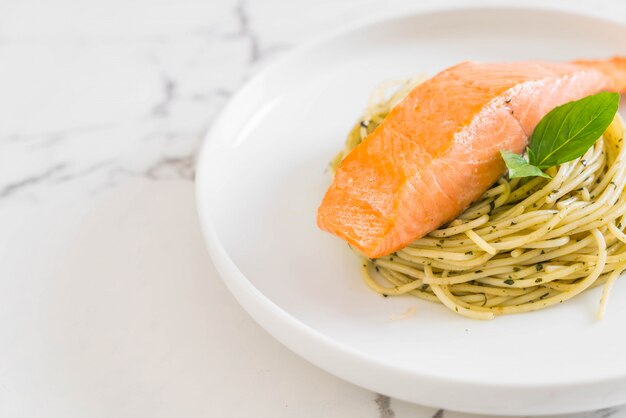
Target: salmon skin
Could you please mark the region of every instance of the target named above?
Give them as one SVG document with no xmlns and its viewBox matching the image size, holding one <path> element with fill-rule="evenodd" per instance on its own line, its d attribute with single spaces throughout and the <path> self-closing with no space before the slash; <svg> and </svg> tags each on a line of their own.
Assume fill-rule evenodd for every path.
<svg viewBox="0 0 626 418">
<path fill-rule="evenodd" d="M 319 227 L 340 237 L 368 257 L 375 258 L 394 252 L 458 216 L 504 174 L 505 168 L 500 149 L 522 154 L 537 123 L 551 110 L 557 106 L 604 90 L 622 92 L 626 91 L 626 58 L 616 57 L 609 60 L 587 60 L 568 63 L 523 62 L 495 64 L 464 62 L 443 71 L 416 87 L 394 108 L 377 128 L 342 161 L 318 210 L 317 223 Z"/>
</svg>

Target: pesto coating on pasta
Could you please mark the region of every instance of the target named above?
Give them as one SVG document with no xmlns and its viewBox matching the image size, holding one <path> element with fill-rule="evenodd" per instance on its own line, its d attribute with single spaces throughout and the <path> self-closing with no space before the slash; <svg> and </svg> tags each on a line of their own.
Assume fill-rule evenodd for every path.
<svg viewBox="0 0 626 418">
<path fill-rule="evenodd" d="M 454 312 L 475 319 L 491 319 L 498 315 L 534 311 L 562 303 L 593 287 L 604 285 L 597 317 L 602 317 L 610 288 L 626 267 L 626 192 L 626 150 L 623 145 L 624 125 L 618 113 L 603 136 L 581 157 L 546 170 L 550 178 L 541 177 L 509 178 L 505 175 L 456 219 L 392 254 L 376 259 L 362 258 L 362 271 L 365 282 L 372 290 L 386 297 L 408 295 L 442 304 Z M 384 86 L 376 91 L 363 117 L 350 132 L 345 148 L 335 158 L 331 164 L 332 169 L 381 122 L 392 107 L 424 78 L 421 77 Z M 391 95 L 386 94 L 390 87 L 396 87 Z"/>
</svg>

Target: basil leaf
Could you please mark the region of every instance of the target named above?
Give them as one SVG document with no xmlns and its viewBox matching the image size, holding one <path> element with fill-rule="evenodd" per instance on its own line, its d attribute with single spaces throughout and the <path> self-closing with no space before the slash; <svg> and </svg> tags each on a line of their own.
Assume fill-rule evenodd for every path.
<svg viewBox="0 0 626 418">
<path fill-rule="evenodd" d="M 582 156 L 599 138 L 611 123 L 617 111 L 620 97 L 618 93 L 603 92 L 557 107 L 548 113 L 537 125 L 530 139 L 528 151 L 530 165 L 543 169 L 555 166 Z"/>
<path fill-rule="evenodd" d="M 521 177 L 542 176 L 540 177 L 552 178 L 548 175 L 542 172 L 542 170 L 535 166 L 528 163 L 522 156 L 512 152 L 504 150 L 501 150 L 500 152 L 504 160 L 509 171 L 509 178 Z"/>
</svg>

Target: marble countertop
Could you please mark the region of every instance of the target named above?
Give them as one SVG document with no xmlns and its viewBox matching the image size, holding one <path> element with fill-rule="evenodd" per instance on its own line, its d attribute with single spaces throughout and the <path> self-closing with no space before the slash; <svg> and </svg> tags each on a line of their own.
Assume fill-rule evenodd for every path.
<svg viewBox="0 0 626 418">
<path fill-rule="evenodd" d="M 293 354 L 264 332 L 236 303 L 218 277 L 205 250 L 195 210 L 193 183 L 196 152 L 213 119 L 236 89 L 262 67 L 306 39 L 390 7 L 404 7 L 409 2 L 362 0 L 309 1 L 253 0 L 76 1 L 6 0 L 0 2 L 0 377 L 0 417 L 373 417 L 464 417 L 468 415 L 408 404 L 353 386 L 322 371 Z M 626 417 L 625 407 L 576 415 L 580 417 Z M 626 16 L 626 8 L 614 0 L 595 4 Z"/>
</svg>

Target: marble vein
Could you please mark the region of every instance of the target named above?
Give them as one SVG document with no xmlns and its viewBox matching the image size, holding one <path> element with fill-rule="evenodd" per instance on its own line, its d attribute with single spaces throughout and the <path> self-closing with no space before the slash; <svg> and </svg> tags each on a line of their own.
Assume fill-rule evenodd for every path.
<svg viewBox="0 0 626 418">
<path fill-rule="evenodd" d="M 0 143 L 23 142 L 42 141 L 61 140 L 69 136 L 78 135 L 89 133 L 98 132 L 112 128 L 111 124 L 98 125 L 82 126 L 71 128 L 28 133 L 11 133 L 6 135 L 0 136 Z"/>
<path fill-rule="evenodd" d="M 193 181 L 195 177 L 195 162 L 196 158 L 195 152 L 189 155 L 177 157 L 165 157 L 156 162 L 145 171 L 145 176 L 152 180 L 159 180 L 165 177 L 172 177 L 180 179 L 189 180 Z"/>
<path fill-rule="evenodd" d="M 588 417 L 589 418 L 608 418 L 613 416 L 617 414 L 618 412 L 623 411 L 623 408 L 619 407 L 616 407 L 612 408 L 606 408 L 592 412 Z"/>
<path fill-rule="evenodd" d="M 56 174 L 66 168 L 66 164 L 58 164 L 54 166 L 38 173 L 7 184 L 0 189 L 0 199 L 6 198 L 28 187 L 34 186 L 50 179 Z"/>
<path fill-rule="evenodd" d="M 170 107 L 175 98 L 176 84 L 174 80 L 169 77 L 164 75 L 162 78 L 163 91 L 163 95 L 161 99 L 153 108 L 151 112 L 152 115 L 159 117 L 168 115 L 170 111 Z"/>
<path fill-rule="evenodd" d="M 267 58 L 272 54 L 279 53 L 291 48 L 290 44 L 286 42 L 276 42 L 263 47 L 260 36 L 253 28 L 252 17 L 253 15 L 250 10 L 250 6 L 248 0 L 238 0 L 233 10 L 239 28 L 235 32 L 226 35 L 226 39 L 240 38 L 246 40 L 249 46 L 248 57 L 248 61 L 249 65 L 253 65 Z"/>
<path fill-rule="evenodd" d="M 377 405 L 379 414 L 379 418 L 393 418 L 396 416 L 395 413 L 391 407 L 391 400 L 388 396 L 377 394 L 375 401 Z"/>
<path fill-rule="evenodd" d="M 250 45 L 249 60 L 252 63 L 258 61 L 261 57 L 259 42 L 258 38 L 255 32 L 251 29 L 249 12 L 248 9 L 248 4 L 247 0 L 238 0 L 234 10 L 239 26 L 239 31 L 236 35 L 247 39 Z"/>
<path fill-rule="evenodd" d="M 114 164 L 114 160 L 108 160 L 99 163 L 93 164 L 83 169 L 72 172 L 55 177 L 54 180 L 55 183 L 62 183 L 75 180 L 86 176 L 100 170 L 105 169 L 109 167 Z"/>
</svg>

